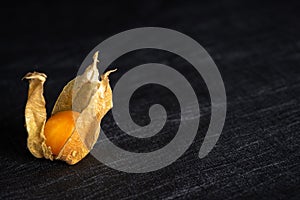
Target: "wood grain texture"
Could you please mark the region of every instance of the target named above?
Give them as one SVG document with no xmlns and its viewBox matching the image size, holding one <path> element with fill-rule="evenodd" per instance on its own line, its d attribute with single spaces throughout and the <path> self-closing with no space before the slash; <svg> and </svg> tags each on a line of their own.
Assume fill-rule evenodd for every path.
<svg viewBox="0 0 300 200">
<path fill-rule="evenodd" d="M 297 2 L 256 1 L 219 1 L 197 3 L 175 2 L 171 4 L 160 2 L 141 2 L 113 4 L 105 2 L 99 5 L 45 5 L 41 4 L 23 5 L 11 5 L 1 8 L 1 47 L 0 86 L 2 91 L 0 109 L 1 136 L 0 145 L 0 199 L 55 199 L 60 198 L 83 199 L 281 199 L 300 199 L 300 125 L 299 121 L 300 113 L 299 101 L 300 91 L 300 25 L 299 6 Z M 91 49 L 106 38 L 123 30 L 143 26 L 156 26 L 170 28 L 183 32 L 198 41 L 210 54 L 219 68 L 225 84 L 228 101 L 228 110 L 224 130 L 215 148 L 203 159 L 198 159 L 197 155 L 209 124 L 210 106 L 207 89 L 201 78 L 186 61 L 165 52 L 155 52 L 151 50 L 133 52 L 114 62 L 111 68 L 118 67 L 118 72 L 110 78 L 113 86 L 120 76 L 135 65 L 150 62 L 164 63 L 175 68 L 187 77 L 196 91 L 200 103 L 201 117 L 198 133 L 194 142 L 183 156 L 170 166 L 154 172 L 143 174 L 129 174 L 113 170 L 99 162 L 90 155 L 74 166 L 69 166 L 62 162 L 54 162 L 34 158 L 26 148 L 26 131 L 24 127 L 24 111 L 28 85 L 20 79 L 29 71 L 35 70 L 47 73 L 48 79 L 45 88 L 47 111 L 51 110 L 58 95 L 65 84 L 75 76 L 82 61 Z M 159 87 L 140 89 L 135 95 L 131 105 L 132 117 L 141 125 L 149 123 L 146 106 L 158 102 L 167 106 L 169 113 L 168 123 L 155 139 L 137 140 L 124 134 L 114 122 L 110 112 L 102 122 L 103 129 L 108 132 L 108 137 L 118 146 L 133 151 L 147 152 L 161 147 L 172 139 L 180 122 L 178 105 L 169 92 Z M 150 98 L 155 93 L 159 98 Z"/>
</svg>

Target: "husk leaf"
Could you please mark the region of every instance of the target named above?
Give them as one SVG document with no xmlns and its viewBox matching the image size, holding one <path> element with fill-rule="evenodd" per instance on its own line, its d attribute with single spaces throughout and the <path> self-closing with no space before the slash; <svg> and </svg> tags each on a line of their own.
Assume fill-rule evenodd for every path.
<svg viewBox="0 0 300 200">
<path fill-rule="evenodd" d="M 89 66 L 86 69 L 82 75 L 80 75 L 73 79 L 64 87 L 57 100 L 52 111 L 52 115 L 53 115 L 58 112 L 62 111 L 71 110 L 75 111 L 80 112 L 86 107 L 89 102 L 91 97 L 96 91 L 96 85 L 98 84 L 99 80 L 99 73 L 97 67 L 98 57 L 98 53 L 97 51 L 93 57 L 93 63 Z"/>
<path fill-rule="evenodd" d="M 29 83 L 28 98 L 25 109 L 25 117 L 26 127 L 28 134 L 27 142 L 27 146 L 29 150 L 35 157 L 40 158 L 44 157 L 52 160 L 53 158 L 51 150 L 47 147 L 45 143 L 44 128 L 47 116 L 46 111 L 45 104 L 45 100 L 43 94 L 43 86 L 45 81 L 47 77 L 44 73 L 32 72 L 25 75 L 23 79 L 28 79 Z"/>
<path fill-rule="evenodd" d="M 63 90 L 58 99 L 53 110 L 53 113 L 60 112 L 60 108 L 70 108 L 74 111 L 80 112 L 80 114 L 76 121 L 75 129 L 68 141 L 67 141 L 56 159 L 63 160 L 70 164 L 75 164 L 88 154 L 96 142 L 98 138 L 100 130 L 100 122 L 103 117 L 112 107 L 112 92 L 109 83 L 108 75 L 115 70 L 108 71 L 103 75 L 101 77 L 101 81 L 98 80 L 99 73 L 97 67 L 98 52 L 97 51 L 93 58 L 93 63 L 87 68 L 83 74 L 70 81 Z M 74 97 L 73 101 L 68 98 Z M 73 89 L 69 88 L 73 87 Z"/>
</svg>

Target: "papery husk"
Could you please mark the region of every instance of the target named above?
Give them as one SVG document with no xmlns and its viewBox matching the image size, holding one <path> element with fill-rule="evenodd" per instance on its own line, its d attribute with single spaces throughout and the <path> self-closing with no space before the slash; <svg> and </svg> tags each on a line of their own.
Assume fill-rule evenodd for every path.
<svg viewBox="0 0 300 200">
<path fill-rule="evenodd" d="M 29 81 L 28 100 L 26 104 L 25 111 L 25 119 L 26 127 L 28 134 L 27 142 L 27 146 L 30 151 L 35 157 L 40 158 L 44 157 L 53 160 L 51 149 L 48 148 L 45 143 L 44 128 L 47 116 L 46 111 L 45 104 L 45 100 L 43 94 L 43 86 L 45 81 L 47 77 L 45 74 L 37 72 L 32 72 L 25 75 L 23 79 L 28 79 Z"/>
<path fill-rule="evenodd" d="M 57 100 L 52 111 L 52 115 L 53 115 L 58 112 L 63 111 L 71 110 L 75 111 L 80 112 L 85 108 L 90 101 L 91 96 L 96 92 L 98 83 L 99 83 L 99 73 L 97 68 L 98 56 L 98 52 L 96 52 L 93 57 L 93 63 L 87 67 L 83 74 L 78 76 L 72 80 L 64 87 Z M 81 97 L 85 96 L 85 98 Z"/>
<path fill-rule="evenodd" d="M 69 164 L 74 164 L 78 162 L 87 155 L 97 141 L 100 130 L 100 122 L 103 117 L 112 107 L 112 91 L 109 84 L 108 74 L 116 70 L 112 70 L 107 72 L 101 76 L 101 81 L 98 80 L 99 73 L 97 67 L 98 52 L 96 52 L 93 58 L 93 63 L 87 68 L 83 74 L 78 76 L 69 82 L 64 88 L 58 98 L 52 111 L 52 115 L 58 112 L 69 110 L 80 112 L 80 114 L 75 123 L 75 129 L 55 159 L 66 161 Z M 48 153 L 52 151 L 45 144 L 44 127 L 46 119 L 47 118 L 43 117 L 42 118 L 34 120 L 35 124 L 30 120 L 26 121 L 26 125 L 31 127 L 27 130 L 32 139 L 33 137 L 35 142 L 29 146 L 32 154 L 39 158 L 44 157 L 52 160 L 54 156 L 50 157 Z M 42 113 L 44 117 L 46 115 L 45 103 L 43 95 L 43 84 L 46 78 L 43 81 L 40 75 L 37 79 L 31 79 L 29 87 L 36 91 L 37 95 L 33 96 L 29 95 L 27 104 L 29 103 L 30 112 L 25 112 L 25 117 L 30 119 L 32 115 L 39 115 Z M 38 102 L 39 106 L 35 108 L 33 102 Z M 32 80 L 40 84 L 33 84 Z M 36 72 L 34 73 L 41 74 Z"/>
</svg>

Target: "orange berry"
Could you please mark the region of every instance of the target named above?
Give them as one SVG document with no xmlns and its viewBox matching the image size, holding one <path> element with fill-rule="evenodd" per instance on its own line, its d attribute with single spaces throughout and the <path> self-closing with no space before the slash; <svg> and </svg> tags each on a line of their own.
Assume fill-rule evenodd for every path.
<svg viewBox="0 0 300 200">
<path fill-rule="evenodd" d="M 63 147 L 64 145 L 72 134 L 75 128 L 75 123 L 80 113 L 73 111 L 63 111 L 55 114 L 48 119 L 45 125 L 44 134 L 46 139 L 45 142 L 47 146 L 51 147 L 52 154 L 57 156 Z"/>
</svg>

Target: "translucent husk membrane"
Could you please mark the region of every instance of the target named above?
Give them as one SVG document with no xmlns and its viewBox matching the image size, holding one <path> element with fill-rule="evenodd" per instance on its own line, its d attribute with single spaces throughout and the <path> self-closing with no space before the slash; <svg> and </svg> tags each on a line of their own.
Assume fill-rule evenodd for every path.
<svg viewBox="0 0 300 200">
<path fill-rule="evenodd" d="M 80 113 L 79 116 L 75 122 L 75 128 L 70 137 L 69 137 L 57 156 L 53 155 L 51 148 L 46 145 L 46 139 L 44 133 L 44 129 L 47 118 L 46 109 L 45 107 L 46 103 L 43 94 L 43 86 L 47 77 L 45 74 L 37 72 L 27 73 L 24 78 L 29 80 L 28 100 L 27 101 L 25 111 L 25 117 L 26 127 L 28 134 L 27 144 L 28 148 L 33 155 L 38 158 L 55 159 L 62 160 L 70 164 L 75 164 L 85 157 L 93 147 L 98 138 L 100 130 L 100 123 L 105 114 L 112 108 L 112 91 L 110 87 L 108 77 L 110 73 L 116 70 L 112 70 L 107 72 L 101 76 L 101 81 L 98 80 L 99 74 L 97 67 L 98 57 L 98 52 L 96 52 L 93 58 L 93 63 L 87 67 L 84 73 L 71 80 L 63 89 L 58 98 L 52 111 L 52 115 L 62 111 L 76 111 Z"/>
</svg>

